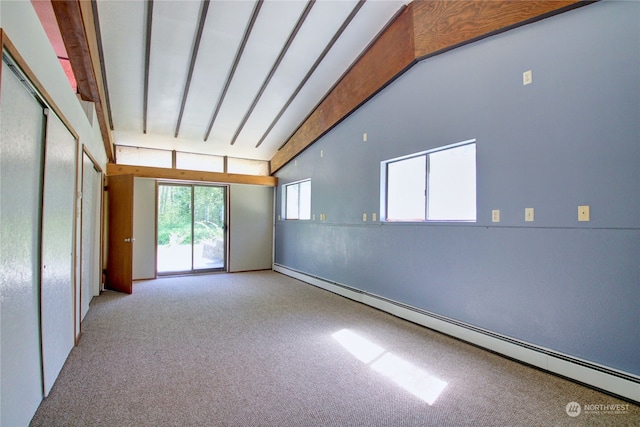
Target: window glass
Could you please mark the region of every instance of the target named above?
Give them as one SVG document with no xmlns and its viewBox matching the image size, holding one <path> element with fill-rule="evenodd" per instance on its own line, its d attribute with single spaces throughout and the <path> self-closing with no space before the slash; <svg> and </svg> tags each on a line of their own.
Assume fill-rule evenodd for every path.
<svg viewBox="0 0 640 427">
<path fill-rule="evenodd" d="M 428 154 L 429 160 L 427 197 L 427 220 L 447 220 L 474 221 L 476 217 L 476 156 L 475 143 L 435 152 Z"/>
<path fill-rule="evenodd" d="M 299 184 L 299 219 L 305 219 L 307 220 L 311 218 L 311 181 L 304 181 Z"/>
<path fill-rule="evenodd" d="M 202 171 L 215 172 L 224 172 L 224 157 L 211 155 L 180 152 L 176 152 L 176 168 L 181 169 Z"/>
<path fill-rule="evenodd" d="M 269 176 L 269 162 L 267 161 L 236 158 L 229 157 L 227 160 L 227 172 L 230 173 L 243 174 L 254 175 Z"/>
<path fill-rule="evenodd" d="M 172 152 L 167 150 L 162 150 L 125 146 L 116 146 L 116 163 L 125 165 L 153 167 L 172 168 Z"/>
<path fill-rule="evenodd" d="M 418 221 L 425 219 L 425 198 L 426 160 L 425 156 L 421 156 L 390 163 L 387 166 L 387 220 Z"/>
<path fill-rule="evenodd" d="M 299 184 L 294 184 L 286 186 L 286 219 L 299 219 L 299 210 L 298 206 L 299 196 Z"/>
<path fill-rule="evenodd" d="M 383 162 L 382 175 L 385 184 L 382 205 L 385 210 L 385 221 L 476 221 L 476 147 L 475 140 L 466 142 L 443 147 L 437 149 Z"/>
<path fill-rule="evenodd" d="M 310 180 L 306 180 L 290 184 L 284 186 L 285 210 L 285 219 L 292 219 L 309 220 L 311 217 L 311 184 Z"/>
</svg>

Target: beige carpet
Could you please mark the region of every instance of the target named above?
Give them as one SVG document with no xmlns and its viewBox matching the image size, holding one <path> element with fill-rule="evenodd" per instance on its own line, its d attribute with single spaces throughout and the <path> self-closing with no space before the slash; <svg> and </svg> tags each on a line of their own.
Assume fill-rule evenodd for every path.
<svg viewBox="0 0 640 427">
<path fill-rule="evenodd" d="M 42 403 L 30 425 L 34 426 L 533 426 L 640 425 L 640 407 L 518 363 L 282 275 L 269 271 L 170 278 L 135 283 L 133 296 L 107 292 L 94 299 L 83 325 L 81 341 L 71 354 L 50 395 Z M 571 418 L 566 409 L 569 402 L 577 402 L 583 411 Z M 604 405 L 620 405 L 616 414 L 604 410 Z"/>
</svg>

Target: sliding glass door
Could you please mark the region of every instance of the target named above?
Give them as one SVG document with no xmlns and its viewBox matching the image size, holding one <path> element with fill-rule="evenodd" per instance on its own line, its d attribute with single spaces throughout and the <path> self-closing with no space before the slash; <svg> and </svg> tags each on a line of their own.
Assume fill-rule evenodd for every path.
<svg viewBox="0 0 640 427">
<path fill-rule="evenodd" d="M 157 274 L 170 274 L 222 270 L 226 270 L 226 187 L 189 184 L 159 183 L 157 195 Z"/>
</svg>

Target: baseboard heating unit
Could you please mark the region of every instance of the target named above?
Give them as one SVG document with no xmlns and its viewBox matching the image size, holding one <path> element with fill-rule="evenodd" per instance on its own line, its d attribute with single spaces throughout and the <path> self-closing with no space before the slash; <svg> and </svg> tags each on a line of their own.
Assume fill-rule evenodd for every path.
<svg viewBox="0 0 640 427">
<path fill-rule="evenodd" d="M 640 402 L 640 377 L 534 345 L 423 310 L 338 283 L 298 271 L 275 263 L 272 270 L 304 282 L 378 309 L 398 317 L 451 336 L 513 359 L 578 382 L 634 402 Z"/>
</svg>

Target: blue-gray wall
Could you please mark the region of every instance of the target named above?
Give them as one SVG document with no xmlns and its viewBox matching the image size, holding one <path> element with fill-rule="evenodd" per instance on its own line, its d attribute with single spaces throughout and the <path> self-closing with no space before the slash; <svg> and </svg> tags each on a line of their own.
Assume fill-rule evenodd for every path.
<svg viewBox="0 0 640 427">
<path fill-rule="evenodd" d="M 282 184 L 306 178 L 312 179 L 312 209 L 316 221 L 276 221 L 275 263 L 593 362 L 640 376 L 640 2 L 600 2 L 522 27 L 420 62 L 276 174 L 279 180 L 276 215 L 281 215 Z M 477 138 L 477 222 L 473 224 L 381 224 L 370 219 L 380 208 L 380 164 L 383 160 L 473 138 Z M 577 205 L 591 206 L 591 222 L 577 222 Z M 524 222 L 524 208 L 535 207 L 535 223 Z M 522 86 L 522 72 L 533 70 L 533 85 Z M 501 223 L 491 223 L 491 209 L 501 209 Z M 361 221 L 366 211 L 369 222 Z"/>
</svg>

